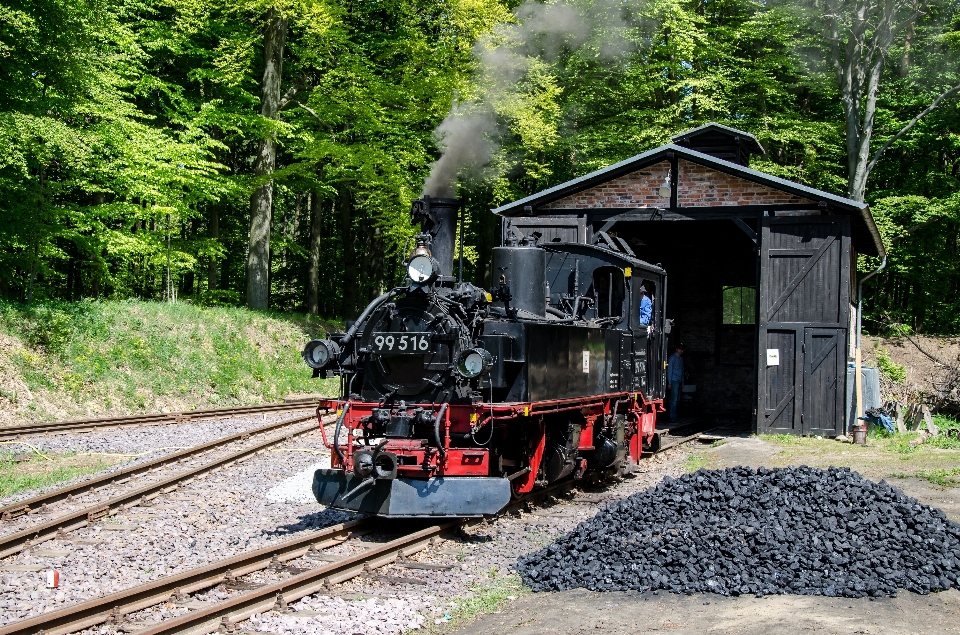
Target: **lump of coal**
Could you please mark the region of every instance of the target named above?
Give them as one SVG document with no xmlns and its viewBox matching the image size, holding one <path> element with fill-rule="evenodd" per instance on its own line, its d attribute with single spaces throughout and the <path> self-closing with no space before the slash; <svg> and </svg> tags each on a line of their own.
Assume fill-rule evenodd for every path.
<svg viewBox="0 0 960 635">
<path fill-rule="evenodd" d="M 846 468 L 817 469 L 808 467 L 777 469 L 737 467 L 713 471 L 703 469 L 678 479 L 666 478 L 657 486 L 610 505 L 546 548 L 519 559 L 518 570 L 525 583 L 539 591 L 585 588 L 593 590 L 639 590 L 663 589 L 678 593 L 713 592 L 725 595 L 799 594 L 852 597 L 895 595 L 899 588 L 923 594 L 960 585 L 960 525 L 948 520 L 943 512 L 923 504 L 884 482 L 875 483 Z"/>
</svg>

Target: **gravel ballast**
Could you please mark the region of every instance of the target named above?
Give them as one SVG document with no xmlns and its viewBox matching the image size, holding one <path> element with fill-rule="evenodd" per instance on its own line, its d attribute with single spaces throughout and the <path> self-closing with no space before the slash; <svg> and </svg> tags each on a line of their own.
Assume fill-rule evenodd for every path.
<svg viewBox="0 0 960 635">
<path fill-rule="evenodd" d="M 666 590 L 678 593 L 713 592 L 725 595 L 796 594 L 853 597 L 895 596 L 900 588 L 923 594 L 957 586 L 960 573 L 960 525 L 948 520 L 942 511 L 923 504 L 884 482 L 875 483 L 846 468 L 821 469 L 805 467 L 775 469 L 739 467 L 713 471 L 702 469 L 675 479 L 667 477 L 656 486 L 612 504 L 548 546 L 517 561 L 522 580 L 537 591 L 563 590 L 580 587 L 595 590 Z"/>
</svg>

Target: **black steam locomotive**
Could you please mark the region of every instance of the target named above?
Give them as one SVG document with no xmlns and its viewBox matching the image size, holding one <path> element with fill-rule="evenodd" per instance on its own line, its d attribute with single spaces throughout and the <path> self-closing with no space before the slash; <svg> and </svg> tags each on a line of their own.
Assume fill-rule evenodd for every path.
<svg viewBox="0 0 960 635">
<path fill-rule="evenodd" d="M 657 411 L 663 411 L 665 343 L 664 322 L 666 275 L 662 269 L 602 245 L 542 241 L 538 234 L 526 236 L 509 228 L 501 247 L 493 249 L 494 286 L 486 290 L 452 276 L 458 200 L 425 197 L 413 203 L 412 218 L 422 229 L 407 263 L 407 284 L 376 298 L 344 333 L 308 342 L 302 356 L 317 376 L 340 377 L 340 398 L 320 404 L 338 412 L 334 433 L 323 441 L 331 451 L 331 469 L 317 470 L 312 488 L 318 501 L 330 507 L 394 517 L 492 515 L 515 496 L 566 477 L 581 478 L 588 470 L 615 471 L 640 458 L 646 444 L 653 441 Z M 650 324 L 640 324 L 638 291 L 641 284 L 654 299 Z"/>
</svg>

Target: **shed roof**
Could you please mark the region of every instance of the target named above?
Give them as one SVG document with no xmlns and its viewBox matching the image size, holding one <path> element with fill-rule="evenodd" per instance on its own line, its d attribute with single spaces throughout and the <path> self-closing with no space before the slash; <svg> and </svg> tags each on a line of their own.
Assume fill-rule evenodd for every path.
<svg viewBox="0 0 960 635">
<path fill-rule="evenodd" d="M 765 150 L 753 134 L 714 122 L 710 122 L 683 132 L 673 136 L 671 138 L 676 144 L 681 144 L 701 135 L 713 132 L 717 132 L 728 135 L 739 140 L 747 150 L 761 154 L 765 154 Z"/>
<path fill-rule="evenodd" d="M 585 175 L 493 209 L 494 214 L 509 217 L 531 215 L 524 208 L 531 207 L 536 216 L 536 208 L 675 156 L 737 177 L 825 204 L 834 209 L 851 214 L 854 219 L 854 238 L 858 252 L 883 256 L 885 252 L 883 243 L 867 204 L 787 180 L 671 143 L 658 147 Z"/>
</svg>

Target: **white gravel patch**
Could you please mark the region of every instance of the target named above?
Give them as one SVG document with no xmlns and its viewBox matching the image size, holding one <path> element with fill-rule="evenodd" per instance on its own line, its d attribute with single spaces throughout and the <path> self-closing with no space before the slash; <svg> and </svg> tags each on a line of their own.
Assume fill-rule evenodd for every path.
<svg viewBox="0 0 960 635">
<path fill-rule="evenodd" d="M 255 631 L 295 635 L 353 635 L 360 632 L 366 635 L 397 634 L 407 630 L 420 629 L 426 622 L 425 612 L 432 608 L 434 598 L 369 598 L 357 601 L 349 601 L 339 597 L 321 596 L 308 596 L 292 606 L 295 610 L 306 614 L 269 612 L 252 616 L 248 623 Z"/>
<path fill-rule="evenodd" d="M 330 457 L 328 456 L 322 460 L 309 466 L 302 471 L 289 478 L 267 491 L 266 498 L 271 501 L 279 503 L 301 504 L 310 503 L 315 501 L 312 491 L 312 487 L 315 470 L 330 468 Z"/>
</svg>

